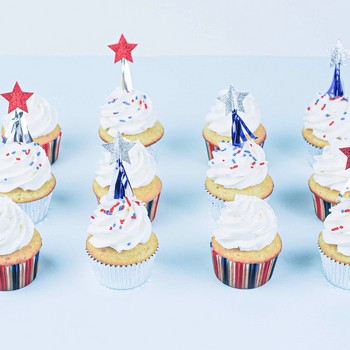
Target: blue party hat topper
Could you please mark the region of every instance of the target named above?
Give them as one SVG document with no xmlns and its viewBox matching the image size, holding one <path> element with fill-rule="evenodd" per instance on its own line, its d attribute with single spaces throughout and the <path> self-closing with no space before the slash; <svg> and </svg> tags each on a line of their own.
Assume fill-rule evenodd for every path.
<svg viewBox="0 0 350 350">
<path fill-rule="evenodd" d="M 350 50 L 345 49 L 339 39 L 336 44 L 335 48 L 329 50 L 330 56 L 330 67 L 334 66 L 334 72 L 332 84 L 326 94 L 328 94 L 331 98 L 342 97 L 344 94 L 342 83 L 340 77 L 340 66 L 345 64 L 346 59 L 350 54 Z"/>
<path fill-rule="evenodd" d="M 123 164 L 123 160 L 124 161 L 130 164 L 129 151 L 136 143 L 124 139 L 119 132 L 118 133 L 114 141 L 106 144 L 101 145 L 110 153 L 110 164 L 116 163 L 116 166 L 111 185 L 107 196 L 110 199 L 123 199 L 128 191 L 133 195 L 133 191 L 125 169 Z"/>
<path fill-rule="evenodd" d="M 245 113 L 243 102 L 249 92 L 242 92 L 235 90 L 230 84 L 227 94 L 218 97 L 219 100 L 226 104 L 226 115 L 231 113 L 232 117 L 232 121 L 231 132 L 232 142 L 233 146 L 242 147 L 243 143 L 247 141 L 245 134 L 245 132 L 253 139 L 257 138 L 249 129 L 242 119 L 238 114 L 239 111 Z"/>
</svg>

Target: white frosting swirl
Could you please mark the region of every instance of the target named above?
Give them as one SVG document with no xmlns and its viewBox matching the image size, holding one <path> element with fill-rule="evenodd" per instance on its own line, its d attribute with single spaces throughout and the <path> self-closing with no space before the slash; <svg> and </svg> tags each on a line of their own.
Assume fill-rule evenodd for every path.
<svg viewBox="0 0 350 350">
<path fill-rule="evenodd" d="M 272 242 L 276 236 L 277 232 L 277 220 L 274 212 L 267 202 L 257 197 L 241 195 L 236 195 L 235 201 L 225 203 L 225 205 L 221 210 L 221 214 L 218 221 L 218 226 L 214 231 L 214 237 L 220 245 L 227 249 L 238 248 L 243 251 L 261 250 Z"/>
<path fill-rule="evenodd" d="M 119 252 L 132 249 L 140 243 L 146 243 L 149 239 L 152 232 L 151 223 L 144 205 L 139 201 L 134 198 L 119 200 L 114 199 L 110 200 L 106 197 L 102 197 L 100 203 L 91 218 L 91 223 L 88 228 L 88 233 L 93 235 L 89 241 L 95 248 L 99 248 L 110 247 Z"/>
<path fill-rule="evenodd" d="M 32 143 L 26 144 L 17 142 L 3 145 L 0 149 L 0 192 L 6 193 L 18 188 L 25 190 L 36 190 L 38 189 L 51 179 L 51 166 L 43 148 L 37 143 Z"/>
<path fill-rule="evenodd" d="M 338 138 L 350 138 L 350 107 L 347 97 L 339 97 L 334 99 L 330 98 L 327 94 L 323 95 L 319 94 L 318 96 L 307 109 L 307 113 L 304 119 L 304 129 L 313 129 L 313 134 L 320 139 L 328 141 Z"/>
<path fill-rule="evenodd" d="M 0 196 L 0 255 L 10 254 L 26 246 L 32 239 L 34 232 L 34 227 L 33 223 L 27 214 L 7 196 Z"/>
<path fill-rule="evenodd" d="M 108 102 L 104 105 L 101 108 L 100 124 L 103 129 L 108 130 L 108 132 L 111 136 L 116 137 L 118 131 L 123 134 L 127 134 L 132 135 L 141 133 L 149 128 L 153 127 L 156 121 L 156 115 L 154 114 L 152 101 L 150 100 L 148 96 L 137 90 L 133 90 L 130 92 L 123 91 L 121 87 L 117 87 L 108 97 Z"/>
<path fill-rule="evenodd" d="M 337 251 L 343 255 L 350 256 L 350 201 L 346 200 L 334 206 L 330 210 L 330 214 L 326 218 L 324 222 L 324 228 L 322 232 L 323 240 L 328 244 L 337 245 Z"/>
<path fill-rule="evenodd" d="M 219 143 L 219 150 L 213 152 L 213 159 L 208 163 L 210 167 L 207 171 L 207 176 L 213 180 L 217 184 L 219 184 L 227 188 L 231 188 L 242 189 L 262 183 L 266 178 L 268 170 L 267 165 L 268 163 L 265 159 L 265 154 L 262 148 L 254 142 L 248 141 L 244 143 L 242 148 L 238 147 L 232 145 L 231 141 L 227 142 L 223 141 Z"/>
<path fill-rule="evenodd" d="M 58 118 L 56 110 L 50 105 L 48 101 L 38 94 L 34 93 L 27 101 L 28 112 L 25 117 L 28 124 L 28 128 L 32 137 L 36 138 L 47 135 L 54 130 L 58 123 Z M 7 130 L 8 126 L 13 124 L 12 119 L 15 115 L 15 111 L 3 116 L 3 125 L 5 130 Z"/>
<path fill-rule="evenodd" d="M 226 114 L 226 108 L 224 103 L 217 99 L 211 109 L 210 113 L 208 113 L 206 117 L 206 121 L 208 124 L 208 128 L 213 131 L 220 135 L 225 136 L 231 136 L 232 116 L 231 114 Z M 261 116 L 259 109 L 256 103 L 255 99 L 251 93 L 249 93 L 242 103 L 246 112 L 239 112 L 239 115 L 244 121 L 252 133 L 257 129 L 260 124 Z M 227 94 L 228 89 L 219 91 L 220 96 Z"/>
<path fill-rule="evenodd" d="M 350 168 L 346 170 L 347 159 L 346 155 L 338 148 L 350 147 L 350 140 L 338 140 L 333 142 L 328 146 L 324 147 L 321 155 L 314 156 L 315 161 L 313 165 L 314 176 L 314 180 L 320 185 L 343 193 L 350 187 Z"/>
<path fill-rule="evenodd" d="M 126 171 L 132 188 L 137 188 L 148 185 L 154 178 L 156 174 L 156 163 L 153 157 L 141 143 L 138 140 L 129 152 L 130 164 L 126 162 L 122 162 Z M 106 151 L 103 154 L 103 159 L 98 164 L 99 166 L 96 172 L 96 182 L 102 187 L 110 186 L 115 168 L 115 164 L 110 164 L 110 153 Z"/>
</svg>

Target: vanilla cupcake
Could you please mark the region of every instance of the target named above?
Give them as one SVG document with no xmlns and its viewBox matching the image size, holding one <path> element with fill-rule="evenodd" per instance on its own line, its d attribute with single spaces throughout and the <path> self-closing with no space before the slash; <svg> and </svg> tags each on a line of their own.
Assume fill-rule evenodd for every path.
<svg viewBox="0 0 350 350">
<path fill-rule="evenodd" d="M 323 148 L 322 154 L 314 157 L 315 161 L 313 165 L 313 174 L 310 178 L 308 184 L 313 196 L 315 211 L 318 218 L 323 221 L 329 213 L 332 206 L 338 203 L 343 197 L 346 198 L 350 196 L 350 169 L 347 168 L 348 158 L 342 150 L 350 147 L 350 140 L 337 140 L 330 145 Z"/>
<path fill-rule="evenodd" d="M 125 91 L 121 87 L 117 87 L 107 98 L 107 103 L 101 107 L 100 123 L 99 134 L 102 140 L 106 142 L 112 142 L 119 131 L 124 137 L 132 141 L 138 140 L 152 152 L 155 152 L 155 144 L 160 140 L 164 133 L 164 128 L 158 120 L 153 108 L 153 104 L 149 97 L 141 92 L 135 89 L 129 92 Z"/>
<path fill-rule="evenodd" d="M 307 109 L 306 115 L 304 119 L 304 127 L 302 131 L 302 134 L 308 146 L 309 163 L 312 165 L 314 161 L 313 156 L 321 154 L 323 148 L 330 145 L 330 142 L 340 139 L 350 139 L 350 112 L 349 97 L 337 97 L 333 98 L 326 94 L 322 95 L 320 94 L 311 104 Z"/>
<path fill-rule="evenodd" d="M 205 183 L 212 209 L 213 218 L 218 218 L 220 208 L 223 208 L 225 202 L 234 201 L 236 195 L 240 194 L 259 197 L 265 199 L 272 193 L 274 185 L 272 180 L 268 173 L 268 169 L 264 151 L 259 145 L 251 141 L 244 142 L 241 147 L 232 145 L 231 141 L 219 143 L 219 150 L 213 151 L 213 159 L 208 162 L 210 167 L 207 171 L 207 175 Z"/>
<path fill-rule="evenodd" d="M 220 217 L 214 230 L 211 244 L 214 269 L 215 274 L 220 281 L 229 286 L 241 289 L 249 289 L 258 287 L 266 283 L 272 276 L 277 259 L 282 247 L 282 243 L 280 237 L 277 232 L 277 220 L 274 212 L 267 202 L 253 196 L 237 195 L 235 201 L 231 202 L 226 202 L 220 213 Z"/>
<path fill-rule="evenodd" d="M 231 135 L 232 117 L 231 113 L 227 113 L 225 103 L 218 99 L 217 98 L 206 118 L 206 124 L 203 130 L 202 134 L 205 139 L 209 160 L 213 158 L 212 152 L 218 149 L 220 141 L 227 141 L 231 140 Z M 254 97 L 251 93 L 247 93 L 247 95 L 243 101 L 243 105 L 245 112 L 239 111 L 239 114 L 244 121 L 257 138 L 253 141 L 263 147 L 266 136 L 266 131 L 264 127 L 261 123 L 261 114 Z M 228 89 L 219 92 L 219 97 L 228 94 Z M 250 137 L 246 135 L 248 139 Z"/>
<path fill-rule="evenodd" d="M 142 202 L 146 208 L 151 221 L 155 218 L 162 187 L 162 182 L 156 174 L 156 163 L 153 157 L 141 143 L 137 141 L 135 145 L 129 150 L 130 164 L 125 162 L 124 166 L 134 193 L 135 197 Z M 110 164 L 110 160 L 111 156 L 110 152 L 104 151 L 103 154 L 103 158 L 99 163 L 98 169 L 96 172 L 96 177 L 93 184 L 93 190 L 98 200 L 102 197 L 107 195 L 113 176 L 115 169 L 115 164 Z"/>
<path fill-rule="evenodd" d="M 318 240 L 319 248 L 324 272 L 326 279 L 335 286 L 346 289 L 350 289 L 350 200 L 346 200 L 330 208 L 330 213 L 324 221 L 324 228 L 320 234 Z"/>
<path fill-rule="evenodd" d="M 27 213 L 34 223 L 36 223 L 44 219 L 48 212 L 53 190 L 56 184 L 55 178 L 51 171 L 51 165 L 42 147 L 37 143 L 27 143 L 27 144 L 16 142 L 5 144 L 0 148 L 0 194 L 8 196 L 22 208 Z"/>
<path fill-rule="evenodd" d="M 146 210 L 142 203 L 134 198 L 129 198 L 126 196 L 122 199 L 109 199 L 103 196 L 100 203 L 91 218 L 91 222 L 87 231 L 89 235 L 86 242 L 86 247 L 90 260 L 93 271 L 98 282 L 107 287 L 115 289 L 129 289 L 134 288 L 146 282 L 151 273 L 158 245 L 158 240 L 156 236 L 152 231 L 151 223 Z"/>
<path fill-rule="evenodd" d="M 30 133 L 35 142 L 39 143 L 45 151 L 52 165 L 58 158 L 62 132 L 58 122 L 58 117 L 57 112 L 48 101 L 35 92 L 27 101 L 28 112 L 26 115 L 26 119 Z M 3 134 L 8 128 L 12 126 L 12 120 L 15 115 L 15 111 L 3 116 Z"/>
<path fill-rule="evenodd" d="M 0 196 L 0 291 L 9 291 L 19 289 L 28 285 L 35 279 L 37 273 L 39 258 L 39 252 L 42 245 L 42 241 L 39 233 L 34 227 L 33 223 L 26 213 L 8 197 L 4 196 Z"/>
</svg>

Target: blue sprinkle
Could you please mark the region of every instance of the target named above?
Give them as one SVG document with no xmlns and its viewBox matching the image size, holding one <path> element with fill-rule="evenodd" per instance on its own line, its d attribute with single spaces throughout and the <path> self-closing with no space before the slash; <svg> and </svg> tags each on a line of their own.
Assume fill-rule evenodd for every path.
<svg viewBox="0 0 350 350">
<path fill-rule="evenodd" d="M 119 230 L 123 229 L 122 228 L 121 224 L 119 227 Z"/>
<path fill-rule="evenodd" d="M 37 154 L 37 156 L 40 156 L 41 152 L 39 151 Z"/>
<path fill-rule="evenodd" d="M 246 157 L 246 154 L 243 154 L 243 157 Z"/>
<path fill-rule="evenodd" d="M 235 165 L 236 161 L 233 159 L 232 160 L 232 161 Z"/>
<path fill-rule="evenodd" d="M 143 95 L 143 98 L 146 99 L 147 99 L 146 95 Z"/>
<path fill-rule="evenodd" d="M 137 97 L 136 95 L 135 100 L 138 100 L 138 96 Z"/>
<path fill-rule="evenodd" d="M 243 151 L 246 153 L 252 153 L 248 150 Z"/>
<path fill-rule="evenodd" d="M 34 161 L 33 161 L 28 165 L 31 166 L 34 164 Z"/>
<path fill-rule="evenodd" d="M 125 122 L 125 120 L 124 119 L 120 119 L 119 122 Z"/>
<path fill-rule="evenodd" d="M 346 111 L 342 114 L 346 115 L 348 113 Z"/>
<path fill-rule="evenodd" d="M 7 181 L 7 178 L 4 178 L 4 181 Z"/>
<path fill-rule="evenodd" d="M 116 227 L 116 224 L 114 222 L 113 227 Z"/>
<path fill-rule="evenodd" d="M 114 116 L 115 115 L 119 114 L 119 112 L 113 112 Z"/>
<path fill-rule="evenodd" d="M 36 169 L 39 170 L 39 167 L 37 165 Z"/>
<path fill-rule="evenodd" d="M 27 151 L 24 149 L 21 151 L 25 153 Z"/>
<path fill-rule="evenodd" d="M 140 108 L 138 108 L 138 111 L 140 111 Z"/>
<path fill-rule="evenodd" d="M 130 246 L 131 244 L 131 242 L 129 242 L 128 241 L 127 246 Z"/>
<path fill-rule="evenodd" d="M 131 105 L 131 104 L 125 101 L 123 101 L 123 104 L 127 105 Z"/>
<path fill-rule="evenodd" d="M 15 154 L 16 152 L 17 151 L 13 151 L 12 153 L 11 151 L 11 154 Z"/>
<path fill-rule="evenodd" d="M 344 210 L 342 208 L 341 213 L 344 213 Z"/>
<path fill-rule="evenodd" d="M 226 148 L 225 148 L 220 151 L 226 151 Z"/>
<path fill-rule="evenodd" d="M 128 119 L 132 119 L 132 116 L 129 116 Z"/>
<path fill-rule="evenodd" d="M 342 116 L 341 120 L 345 120 L 344 116 L 343 118 Z"/>
</svg>

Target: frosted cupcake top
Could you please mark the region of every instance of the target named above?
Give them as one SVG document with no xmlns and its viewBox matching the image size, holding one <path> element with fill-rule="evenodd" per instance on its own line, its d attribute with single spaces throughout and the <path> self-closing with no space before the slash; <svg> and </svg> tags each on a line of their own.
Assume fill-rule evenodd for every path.
<svg viewBox="0 0 350 350">
<path fill-rule="evenodd" d="M 314 156 L 315 161 L 313 165 L 314 179 L 319 185 L 338 191 L 342 193 L 347 191 L 347 187 L 350 187 L 350 168 L 346 170 L 347 159 L 346 155 L 339 149 L 342 148 L 350 147 L 350 140 L 338 140 L 331 143 L 331 145 L 324 147 L 321 155 Z"/>
<path fill-rule="evenodd" d="M 231 136 L 232 117 L 231 114 L 226 114 L 226 107 L 224 103 L 217 99 L 211 109 L 210 113 L 207 114 L 206 119 L 207 124 L 209 129 L 215 132 L 220 135 L 225 136 Z M 250 130 L 253 132 L 257 129 L 260 124 L 261 116 L 259 109 L 256 103 L 255 99 L 250 92 L 243 101 L 245 112 L 239 112 L 240 117 L 244 120 Z M 222 96 L 228 93 L 228 89 L 219 91 L 219 95 Z"/>
<path fill-rule="evenodd" d="M 11 254 L 27 245 L 32 239 L 34 232 L 34 227 L 33 223 L 27 214 L 7 196 L 0 196 L 0 255 Z"/>
<path fill-rule="evenodd" d="M 249 251 L 260 250 L 269 245 L 275 239 L 277 232 L 277 221 L 276 216 L 273 210 L 266 201 L 254 196 L 236 195 L 234 201 L 225 202 L 225 206 L 221 209 L 221 213 L 217 223 L 217 227 L 213 234 L 217 242 L 226 249 L 230 249 L 237 248 L 243 251 Z"/>
<path fill-rule="evenodd" d="M 156 163 L 153 157 L 141 143 L 138 140 L 135 145 L 129 150 L 130 163 L 124 162 L 123 164 L 128 175 L 129 180 L 133 188 L 137 188 L 148 185 L 154 178 L 156 174 Z M 105 151 L 103 154 L 103 158 L 98 164 L 98 169 L 96 172 L 96 182 L 102 187 L 110 186 L 115 168 L 115 164 L 110 164 L 110 152 Z"/>
<path fill-rule="evenodd" d="M 260 184 L 265 180 L 268 172 L 267 163 L 263 149 L 255 143 L 250 141 L 244 142 L 243 147 L 232 146 L 231 141 L 225 142 L 224 141 L 219 143 L 219 150 L 213 151 L 213 159 L 208 162 L 210 169 L 207 170 L 207 176 L 217 184 L 221 185 L 227 188 L 232 188 L 241 189 Z"/>
<path fill-rule="evenodd" d="M 27 122 L 30 133 L 33 138 L 36 138 L 47 135 L 55 129 L 58 123 L 58 116 L 56 111 L 51 105 L 48 101 L 38 94 L 34 93 L 27 101 L 28 112 L 25 117 Z M 3 116 L 3 125 L 5 130 L 7 130 L 8 126 L 13 124 L 11 119 L 15 117 L 15 111 Z"/>
<path fill-rule="evenodd" d="M 326 218 L 324 222 L 324 228 L 322 232 L 323 240 L 328 244 L 332 244 L 337 246 L 337 251 L 343 255 L 350 256 L 350 201 L 346 200 L 334 206 L 330 210 L 330 214 Z"/>
<path fill-rule="evenodd" d="M 108 130 L 108 134 L 115 137 L 118 131 L 122 134 L 127 134 L 132 135 L 141 133 L 149 128 L 153 127 L 156 121 L 156 116 L 154 112 L 152 102 L 148 96 L 141 92 L 135 89 L 129 92 L 124 91 L 121 87 L 117 87 L 107 98 L 107 103 L 101 107 L 100 125 L 103 129 Z"/>
<path fill-rule="evenodd" d="M 338 138 L 350 138 L 350 113 L 349 98 L 345 97 L 340 97 L 332 98 L 326 94 L 324 95 L 319 94 L 317 98 L 313 102 L 307 109 L 306 115 L 304 118 L 304 129 L 313 129 L 313 134 L 320 139 L 328 141 Z"/>
<path fill-rule="evenodd" d="M 6 193 L 18 188 L 25 190 L 36 190 L 43 186 L 45 183 L 51 179 L 51 166 L 43 148 L 36 142 L 26 144 L 22 143 L 16 142 L 0 146 L 0 192 Z"/>
<path fill-rule="evenodd" d="M 88 241 L 96 248 L 101 248 L 110 247 L 119 252 L 132 249 L 140 243 L 146 243 L 150 238 L 152 232 L 151 223 L 144 205 L 139 201 L 134 198 L 130 198 L 126 197 L 121 200 L 114 199 L 110 200 L 106 197 L 102 197 L 100 203 L 91 218 L 91 223 L 88 228 L 87 232 L 93 236 Z"/>
</svg>

